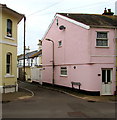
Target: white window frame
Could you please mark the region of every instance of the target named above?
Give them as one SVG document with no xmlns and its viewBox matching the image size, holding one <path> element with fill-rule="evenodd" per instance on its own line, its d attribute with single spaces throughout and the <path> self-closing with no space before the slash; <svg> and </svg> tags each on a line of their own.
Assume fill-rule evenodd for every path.
<svg viewBox="0 0 117 120">
<path fill-rule="evenodd" d="M 106 71 L 106 77 L 105 75 L 106 81 L 107 83 L 107 70 L 110 70 L 110 82 L 112 82 L 112 74 L 113 70 L 114 69 L 110 68 L 105 69 L 107 68 L 103 68 L 101 69 Z"/>
<path fill-rule="evenodd" d="M 96 31 L 96 44 L 95 42 L 96 47 L 109 47 L 108 32 L 109 31 Z M 97 45 L 97 40 L 102 40 L 103 42 L 103 40 L 107 41 L 107 46 L 105 46 Z M 99 38 L 97 37 L 98 33 L 106 33 L 107 34 L 107 38 Z"/>
<path fill-rule="evenodd" d="M 61 68 L 60 66 L 60 76 L 68 76 L 68 68 L 66 66 L 62 66 Z M 63 74 L 64 71 L 66 74 Z"/>
</svg>

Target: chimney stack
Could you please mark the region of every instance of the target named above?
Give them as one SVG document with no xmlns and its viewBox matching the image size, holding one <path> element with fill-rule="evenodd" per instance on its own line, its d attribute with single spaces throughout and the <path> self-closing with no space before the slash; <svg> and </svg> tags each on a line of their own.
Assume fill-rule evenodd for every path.
<svg viewBox="0 0 117 120">
<path fill-rule="evenodd" d="M 42 48 L 42 41 L 40 39 L 39 42 L 37 45 L 39 46 L 38 50 L 41 50 Z"/>
<path fill-rule="evenodd" d="M 26 55 L 29 51 L 30 53 L 30 49 L 28 45 L 28 49 L 25 45 L 25 53 Z"/>
<path fill-rule="evenodd" d="M 112 10 L 110 9 L 108 9 L 108 12 L 105 7 L 104 13 L 101 15 L 106 15 L 113 16 L 114 13 L 110 11 Z"/>
</svg>

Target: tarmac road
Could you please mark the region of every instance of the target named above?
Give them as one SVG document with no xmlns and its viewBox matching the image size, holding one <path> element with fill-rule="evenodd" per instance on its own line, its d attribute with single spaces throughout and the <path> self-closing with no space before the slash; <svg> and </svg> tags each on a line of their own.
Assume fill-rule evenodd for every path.
<svg viewBox="0 0 117 120">
<path fill-rule="evenodd" d="M 115 103 L 101 102 L 89 102 L 86 100 L 81 99 L 65 94 L 59 92 L 46 89 L 43 88 L 38 86 L 38 83 L 37 85 L 25 83 L 20 83 L 19 86 L 26 88 L 32 91 L 33 94 L 34 92 L 34 97 L 32 94 L 32 97 L 26 99 L 22 99 L 5 103 L 2 106 L 3 110 L 2 111 L 3 114 L 2 115 L 3 118 L 115 118 Z"/>
</svg>

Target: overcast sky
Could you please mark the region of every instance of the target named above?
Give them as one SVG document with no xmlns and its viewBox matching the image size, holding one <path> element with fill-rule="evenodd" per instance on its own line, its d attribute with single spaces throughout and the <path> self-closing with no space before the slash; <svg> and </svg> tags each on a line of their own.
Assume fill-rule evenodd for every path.
<svg viewBox="0 0 117 120">
<path fill-rule="evenodd" d="M 37 43 L 38 45 L 38 40 L 42 38 L 46 31 L 49 25 L 54 17 L 55 13 L 60 12 L 81 13 L 98 14 L 102 14 L 104 10 L 105 6 L 108 10 L 109 8 L 113 11 L 111 12 L 115 12 L 115 1 L 117 1 L 117 0 L 0 0 L 1 5 L 2 4 L 5 4 L 10 8 L 20 13 L 25 14 L 27 19 L 26 24 L 26 46 L 30 46 L 31 51 L 32 50 L 34 50 L 38 49 Z M 21 21 L 18 26 L 18 54 L 24 53 L 23 52 L 23 21 Z"/>
</svg>

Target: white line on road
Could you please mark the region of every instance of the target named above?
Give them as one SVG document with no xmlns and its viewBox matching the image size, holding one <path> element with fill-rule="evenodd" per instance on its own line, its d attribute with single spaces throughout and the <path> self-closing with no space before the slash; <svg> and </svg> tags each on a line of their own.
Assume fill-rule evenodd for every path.
<svg viewBox="0 0 117 120">
<path fill-rule="evenodd" d="M 26 88 L 20 87 L 19 88 L 26 90 L 32 94 L 31 97 L 35 96 L 34 95 L 34 92 Z M 20 81 L 22 83 L 26 83 L 24 82 Z"/>
</svg>

